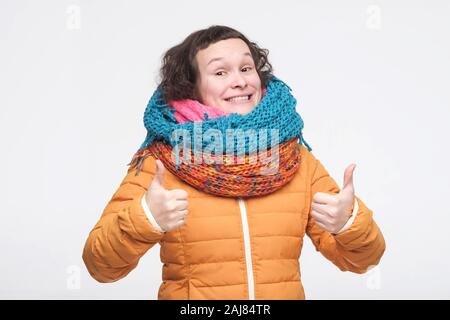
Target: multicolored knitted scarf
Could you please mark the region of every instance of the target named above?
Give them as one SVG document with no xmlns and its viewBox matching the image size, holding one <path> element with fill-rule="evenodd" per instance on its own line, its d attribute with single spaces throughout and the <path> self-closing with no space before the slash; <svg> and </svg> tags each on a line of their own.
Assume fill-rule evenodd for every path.
<svg viewBox="0 0 450 320">
<path fill-rule="evenodd" d="M 150 155 L 161 160 L 167 170 L 197 189 L 215 195 L 229 197 L 249 197 L 265 195 L 280 189 L 292 179 L 300 166 L 299 144 L 304 143 L 310 152 L 312 150 L 302 136 L 303 122 L 301 117 L 296 111 L 296 100 L 290 93 L 291 89 L 274 75 L 267 86 L 265 95 L 252 111 L 244 115 L 233 113 L 213 119 L 208 119 L 208 114 L 204 114 L 205 121 L 178 123 L 173 113 L 175 109 L 164 100 L 162 90 L 157 88 L 150 99 L 144 114 L 144 124 L 147 130 L 146 138 L 128 165 L 132 167 L 137 166 L 136 175 L 137 175 L 146 157 Z"/>
</svg>

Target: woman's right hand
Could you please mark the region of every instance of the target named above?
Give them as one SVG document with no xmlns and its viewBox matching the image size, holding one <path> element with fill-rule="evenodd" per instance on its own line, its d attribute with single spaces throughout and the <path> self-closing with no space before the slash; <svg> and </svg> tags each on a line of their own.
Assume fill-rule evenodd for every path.
<svg viewBox="0 0 450 320">
<path fill-rule="evenodd" d="M 156 221 L 163 231 L 167 232 L 180 227 L 184 224 L 184 220 L 188 212 L 188 193 L 184 190 L 180 189 L 168 190 L 163 187 L 163 176 L 165 169 L 163 164 L 160 160 L 156 160 L 156 173 L 145 196 L 150 211 Z"/>
</svg>

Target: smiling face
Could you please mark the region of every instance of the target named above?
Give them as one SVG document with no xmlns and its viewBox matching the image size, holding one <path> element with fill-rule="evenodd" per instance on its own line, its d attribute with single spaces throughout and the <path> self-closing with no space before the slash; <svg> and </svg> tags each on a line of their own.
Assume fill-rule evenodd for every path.
<svg viewBox="0 0 450 320">
<path fill-rule="evenodd" d="M 223 112 L 230 113 L 246 114 L 254 109 L 261 99 L 262 92 L 261 87 L 261 80 L 256 70 L 252 56 L 246 43 L 242 39 L 233 38 L 219 41 L 198 52 L 195 57 L 199 74 L 197 80 L 196 89 L 200 102 L 206 105 L 220 108 Z"/>
</svg>

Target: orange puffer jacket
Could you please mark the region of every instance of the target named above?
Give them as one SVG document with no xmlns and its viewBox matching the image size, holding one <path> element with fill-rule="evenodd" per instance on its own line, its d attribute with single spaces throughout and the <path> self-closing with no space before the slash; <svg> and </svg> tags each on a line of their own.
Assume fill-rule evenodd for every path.
<svg viewBox="0 0 450 320">
<path fill-rule="evenodd" d="M 305 233 L 311 238 L 316 249 L 343 271 L 363 273 L 371 266 L 378 264 L 385 250 L 384 238 L 372 216 L 372 211 L 356 196 L 358 211 L 351 227 L 339 234 L 333 235 L 317 226 L 310 216 L 312 196 L 317 192 L 338 193 L 340 188 L 319 161 L 303 145 L 301 149 L 301 166 L 294 179 L 281 189 L 269 195 L 247 199 L 218 197 L 201 192 L 188 185 L 166 170 L 164 178 L 165 189 L 185 189 L 188 193 L 189 213 L 182 227 L 165 233 L 159 232 L 148 219 L 141 204 L 141 200 L 150 184 L 156 171 L 155 159 L 151 157 L 146 158 L 139 174 L 135 176 L 136 168 L 129 168 L 128 173 L 106 207 L 100 219 L 89 235 L 84 248 L 83 259 L 91 276 L 100 282 L 112 282 L 124 277 L 137 266 L 140 257 L 157 243 L 161 246 L 160 256 L 163 264 L 161 285 L 158 292 L 158 299 L 305 299 L 301 278 L 299 260 Z"/>
</svg>

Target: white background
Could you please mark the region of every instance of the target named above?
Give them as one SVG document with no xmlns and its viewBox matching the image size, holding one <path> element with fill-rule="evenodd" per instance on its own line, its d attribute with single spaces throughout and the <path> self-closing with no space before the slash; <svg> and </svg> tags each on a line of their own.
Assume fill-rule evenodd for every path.
<svg viewBox="0 0 450 320">
<path fill-rule="evenodd" d="M 0 298 L 17 299 L 110 299 L 156 299 L 161 276 L 158 244 L 142 258 L 137 268 L 125 278 L 113 284 L 99 284 L 89 276 L 81 258 L 84 241 L 126 173 L 126 165 L 142 142 L 146 133 L 142 119 L 145 107 L 156 85 L 162 54 L 194 31 L 218 23 L 238 29 L 269 52 L 269 57 L 277 76 L 289 84 L 298 100 L 298 110 L 305 122 L 304 136 L 315 154 L 342 187 L 344 169 L 351 163 L 357 163 L 354 178 L 356 193 L 371 209 L 386 239 L 387 249 L 379 267 L 363 275 L 342 272 L 313 249 L 308 238 L 301 256 L 302 278 L 308 299 L 411 299 L 450 298 L 449 164 L 450 76 L 450 1 L 316 1 L 244 1 L 226 0 L 222 5 L 214 1 L 32 1 L 0 0 L 0 137 L 1 141 L 0 174 Z"/>
</svg>

